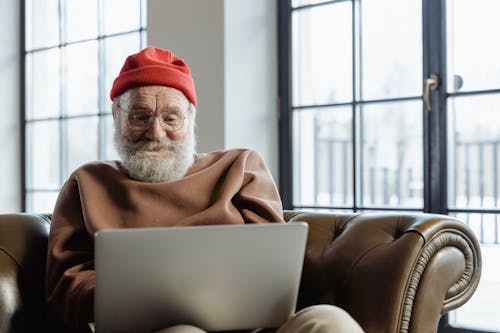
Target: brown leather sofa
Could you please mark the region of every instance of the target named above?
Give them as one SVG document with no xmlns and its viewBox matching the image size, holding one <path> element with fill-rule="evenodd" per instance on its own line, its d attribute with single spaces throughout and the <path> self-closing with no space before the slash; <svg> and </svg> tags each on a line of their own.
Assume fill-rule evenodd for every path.
<svg viewBox="0 0 500 333">
<path fill-rule="evenodd" d="M 335 304 L 347 310 L 360 324 L 366 332 L 436 332 L 441 315 L 462 305 L 472 296 L 478 284 L 481 270 L 481 259 L 479 245 L 472 231 L 464 224 L 447 216 L 418 213 L 405 214 L 385 213 L 311 213 L 295 211 L 285 211 L 285 219 L 290 222 L 305 221 L 310 225 L 305 262 L 297 307 L 323 303 Z M 59 330 L 45 303 L 43 290 L 47 236 L 50 225 L 50 216 L 29 214 L 0 214 L 0 332 L 55 332 Z"/>
</svg>

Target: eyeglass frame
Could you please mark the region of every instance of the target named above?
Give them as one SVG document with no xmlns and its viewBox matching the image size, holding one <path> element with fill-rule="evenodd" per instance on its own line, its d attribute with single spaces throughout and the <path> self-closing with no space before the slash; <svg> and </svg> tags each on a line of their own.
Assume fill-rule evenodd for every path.
<svg viewBox="0 0 500 333">
<path fill-rule="evenodd" d="M 128 110 L 124 109 L 117 105 L 114 106 L 118 109 L 128 114 L 126 121 L 129 129 L 136 131 L 146 131 L 150 129 L 153 123 L 155 118 L 158 118 L 160 125 L 163 130 L 171 133 L 179 131 L 183 127 L 185 119 L 187 118 L 187 112 L 183 112 L 180 115 L 178 112 L 164 111 L 158 114 L 154 114 L 154 112 L 149 110 L 141 110 L 150 115 L 150 120 L 144 125 L 134 125 L 130 124 L 130 113 L 135 111 L 133 110 Z M 162 118 L 162 114 L 175 114 L 180 116 L 180 122 L 178 126 L 174 128 L 168 128 L 170 125 L 165 122 Z"/>
</svg>

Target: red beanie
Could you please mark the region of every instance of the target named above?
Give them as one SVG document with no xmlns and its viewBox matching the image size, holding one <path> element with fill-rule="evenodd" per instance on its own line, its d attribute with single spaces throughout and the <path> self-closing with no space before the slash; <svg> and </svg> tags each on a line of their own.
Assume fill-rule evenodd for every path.
<svg viewBox="0 0 500 333">
<path fill-rule="evenodd" d="M 138 53 L 128 56 L 118 76 L 114 81 L 110 94 L 111 101 L 118 96 L 131 88 L 150 85 L 160 85 L 175 88 L 183 92 L 193 105 L 197 104 L 196 94 L 193 80 L 190 74 L 190 70 L 186 63 L 181 59 L 177 57 L 170 51 L 154 47 L 147 47 Z"/>
</svg>

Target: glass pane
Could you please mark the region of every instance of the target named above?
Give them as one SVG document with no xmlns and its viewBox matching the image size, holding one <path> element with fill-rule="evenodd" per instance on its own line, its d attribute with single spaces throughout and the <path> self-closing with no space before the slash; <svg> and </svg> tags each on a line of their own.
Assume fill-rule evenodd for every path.
<svg viewBox="0 0 500 333">
<path fill-rule="evenodd" d="M 48 213 L 52 213 L 59 193 L 57 191 L 51 192 L 36 192 L 28 193 L 26 197 L 27 200 L 26 205 L 28 213 L 38 213 L 43 214 Z"/>
<path fill-rule="evenodd" d="M 106 0 L 104 3 L 104 32 L 106 35 L 140 29 L 141 25 L 141 0 Z"/>
<path fill-rule="evenodd" d="M 121 35 L 119 36 L 106 38 L 104 46 L 105 48 L 105 89 L 104 96 L 106 96 L 106 100 L 109 101 L 109 96 L 114 79 L 117 77 L 125 61 L 126 57 L 134 53 L 137 53 L 141 48 L 140 33 L 131 33 L 129 34 Z"/>
<path fill-rule="evenodd" d="M 88 162 L 94 161 L 98 159 L 98 116 L 94 117 L 90 117 L 71 119 L 67 120 L 67 140 L 68 154 L 67 152 L 68 160 L 68 172 L 70 173 L 80 166 Z"/>
<path fill-rule="evenodd" d="M 500 112 L 500 94 L 487 95 L 449 98 L 448 103 L 448 129 L 449 133 L 448 146 L 449 155 L 448 159 L 449 173 L 449 203 L 450 207 L 473 208 L 500 208 L 500 122 L 491 120 L 497 119 Z"/>
<path fill-rule="evenodd" d="M 28 123 L 26 127 L 26 148 L 27 168 L 26 172 L 27 180 L 27 187 L 30 189 L 57 189 L 60 185 L 59 177 L 60 171 L 59 128 L 59 121 L 40 121 L 38 122 Z"/>
<path fill-rule="evenodd" d="M 292 18 L 292 50 L 293 72 L 293 105 L 309 105 L 348 102 L 352 100 L 352 22 L 351 17 L 352 11 L 350 2 L 339 2 L 334 4 L 294 11 Z"/>
<path fill-rule="evenodd" d="M 500 1 L 494 0 L 456 1 L 448 0 L 446 4 L 447 8 L 447 37 L 448 73 L 448 92 L 493 89 L 500 89 L 500 40 L 497 35 L 500 30 L 500 20 L 497 19 L 500 12 Z"/>
<path fill-rule="evenodd" d="M 361 67 L 359 71 L 361 75 L 362 89 L 359 96 L 363 99 L 378 99 L 422 95 L 422 52 L 421 1 L 381 0 L 361 1 L 362 18 L 361 39 Z"/>
<path fill-rule="evenodd" d="M 26 1 L 26 46 L 27 50 L 35 49 L 57 45 L 59 44 L 59 0 L 43 0 L 45 1 L 36 0 Z"/>
<path fill-rule="evenodd" d="M 120 159 L 115 147 L 113 138 L 114 136 L 114 121 L 112 115 L 106 115 L 105 117 L 104 115 L 105 127 L 105 159 L 108 160 L 120 160 Z"/>
<path fill-rule="evenodd" d="M 294 205 L 352 205 L 353 190 L 352 179 L 353 166 L 352 161 L 352 112 L 350 107 L 333 107 L 329 108 L 307 109 L 293 112 L 293 122 L 294 194 Z"/>
<path fill-rule="evenodd" d="M 408 102 L 400 102 L 369 104 L 360 106 L 361 131 L 362 199 L 362 205 L 401 206 L 419 208 L 423 207 L 423 172 L 422 105 L 420 101 L 410 101 Z"/>
<path fill-rule="evenodd" d="M 26 59 L 26 119 L 38 118 L 55 117 L 60 116 L 60 53 L 59 49 L 51 49 L 27 54 Z"/>
<path fill-rule="evenodd" d="M 141 20 L 142 28 L 145 29 L 146 29 L 147 25 L 147 0 L 141 0 Z"/>
<path fill-rule="evenodd" d="M 146 47 L 147 45 L 147 31 L 142 31 L 141 36 L 141 44 L 140 48 L 142 49 Z"/>
<path fill-rule="evenodd" d="M 326 2 L 332 0 L 292 0 L 292 7 L 297 7 L 301 6 L 317 4 Z"/>
<path fill-rule="evenodd" d="M 88 42 L 68 45 L 66 49 L 67 95 L 66 107 L 68 115 L 92 114 L 98 112 L 98 69 L 99 71 L 98 56 L 97 41 L 92 41 Z"/>
<path fill-rule="evenodd" d="M 98 37 L 98 17 L 97 0 L 88 0 L 84 1 L 78 0 L 66 0 L 66 38 L 68 42 L 94 38 Z M 119 17 L 121 15 L 114 15 Z"/>
<path fill-rule="evenodd" d="M 489 332 L 495 330 L 500 330 L 500 302 L 498 302 L 498 295 L 500 295 L 500 275 L 498 271 L 498 262 L 500 262 L 500 216 L 497 214 L 456 214 L 456 217 L 470 226 L 478 238 L 481 246 L 482 266 L 481 280 L 477 289 L 472 297 L 467 303 L 456 310 L 450 313 L 450 323 L 463 326 L 485 329 Z"/>
</svg>

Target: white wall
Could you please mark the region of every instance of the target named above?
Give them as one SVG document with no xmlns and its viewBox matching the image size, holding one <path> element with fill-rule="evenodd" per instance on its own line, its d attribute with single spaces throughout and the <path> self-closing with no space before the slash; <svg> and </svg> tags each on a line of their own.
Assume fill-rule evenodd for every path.
<svg viewBox="0 0 500 333">
<path fill-rule="evenodd" d="M 266 161 L 276 181 L 278 181 L 278 136 L 277 113 L 277 43 L 276 2 L 267 0 L 148 0 L 148 44 L 172 50 L 189 64 L 195 81 L 198 98 L 197 133 L 199 152 L 240 147 L 251 148 L 258 151 Z"/>
<path fill-rule="evenodd" d="M 156 46 L 169 49 L 188 63 L 195 81 L 198 101 L 197 127 L 198 141 L 198 150 L 202 152 L 224 148 L 224 49 L 224 42 L 223 38 L 224 24 L 223 0 L 171 0 L 167 1 L 159 0 L 149 0 L 147 13 L 148 17 L 147 28 L 148 45 Z"/>
<path fill-rule="evenodd" d="M 274 177 L 278 181 L 278 116 L 277 50 L 277 12 L 276 1 L 262 0 L 225 0 L 225 96 L 225 148 L 242 147 L 248 147 L 259 151 L 269 165 Z"/>
<path fill-rule="evenodd" d="M 19 212 L 21 207 L 20 162 L 20 142 L 21 138 L 20 134 L 19 77 L 20 60 L 19 27 L 19 1 L 4 0 L 0 0 L 0 22 L 2 22 L 2 27 L 0 30 L 0 43 L 1 47 L 0 56 L 0 110 L 1 114 L 0 121 L 0 153 L 2 157 L 0 164 L 0 213 L 15 212 Z"/>
</svg>

